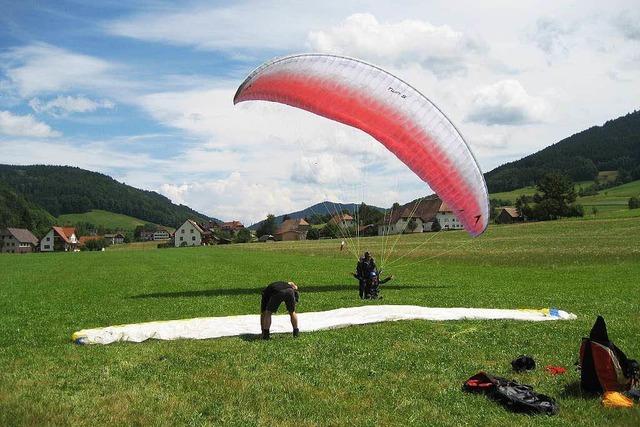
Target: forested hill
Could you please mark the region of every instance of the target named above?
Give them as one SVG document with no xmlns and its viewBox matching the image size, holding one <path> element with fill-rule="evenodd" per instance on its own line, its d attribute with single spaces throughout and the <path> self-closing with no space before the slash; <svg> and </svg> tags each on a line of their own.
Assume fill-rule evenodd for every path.
<svg viewBox="0 0 640 427">
<path fill-rule="evenodd" d="M 311 206 L 299 211 L 283 214 L 275 217 L 275 221 L 276 225 L 281 224 L 286 216 L 292 219 L 309 218 L 315 215 L 334 215 L 345 210 L 352 213 L 356 211 L 359 205 L 360 204 L 352 203 L 341 204 L 335 202 L 325 201 Z M 264 219 L 250 226 L 249 228 L 254 230 L 260 227 L 264 221 Z M 371 208 L 383 211 L 385 209 L 373 206 L 370 206 Z"/>
<path fill-rule="evenodd" d="M 527 186 L 534 185 L 541 176 L 550 171 L 559 171 L 569 175 L 575 181 L 594 180 L 599 171 L 619 170 L 624 174 L 629 174 L 635 179 L 640 179 L 640 111 L 635 111 L 624 116 L 608 121 L 602 126 L 596 126 L 575 134 L 540 151 L 516 161 L 505 164 L 485 174 L 486 181 L 490 192 L 509 191 Z"/>
<path fill-rule="evenodd" d="M 0 229 L 6 227 L 25 228 L 40 236 L 44 234 L 54 223 L 55 219 L 47 212 L 24 199 L 23 197 L 17 194 L 11 189 L 0 182 Z"/>
<path fill-rule="evenodd" d="M 99 209 L 131 216 L 153 223 L 176 227 L 189 218 L 199 221 L 208 221 L 208 217 L 193 210 L 187 206 L 174 204 L 167 198 L 155 192 L 142 190 L 121 183 L 106 175 L 74 167 L 37 165 L 29 166 L 0 165 L 0 181 L 29 202 L 43 208 L 55 217 L 63 214 L 88 212 L 93 209 Z"/>
</svg>

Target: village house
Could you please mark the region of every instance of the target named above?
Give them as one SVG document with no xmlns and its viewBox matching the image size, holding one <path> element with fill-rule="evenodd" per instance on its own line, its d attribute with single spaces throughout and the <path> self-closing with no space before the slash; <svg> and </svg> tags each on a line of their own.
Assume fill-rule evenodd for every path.
<svg viewBox="0 0 640 427">
<path fill-rule="evenodd" d="M 239 230 L 245 228 L 243 224 L 239 221 L 235 221 L 225 222 L 219 225 L 219 226 L 222 231 L 227 231 L 233 234 L 237 233 Z"/>
<path fill-rule="evenodd" d="M 308 231 L 310 227 L 309 223 L 302 219 L 289 219 L 282 222 L 274 235 L 274 238 L 279 241 L 287 241 L 306 240 L 306 236 Z"/>
<path fill-rule="evenodd" d="M 463 225 L 455 216 L 450 208 L 441 199 L 436 196 L 432 196 L 424 199 L 414 201 L 400 207 L 392 210 L 388 213 L 384 223 L 378 226 L 378 235 L 386 235 L 406 233 L 412 233 L 431 232 L 436 218 L 442 230 L 451 230 L 462 229 Z"/>
<path fill-rule="evenodd" d="M 107 243 L 111 245 L 122 244 L 124 243 L 125 237 L 122 233 L 116 233 L 114 234 L 106 234 L 105 233 L 104 238 L 107 242 Z"/>
<path fill-rule="evenodd" d="M 61 227 L 54 226 L 50 230 L 43 238 L 40 242 L 40 252 L 65 251 L 72 251 L 76 250 L 78 244 L 78 240 L 76 236 L 76 232 L 74 227 Z"/>
<path fill-rule="evenodd" d="M 340 214 L 338 214 L 333 216 L 327 223 L 337 225 L 341 227 L 350 228 L 354 226 L 354 219 L 351 215 L 344 213 Z"/>
<path fill-rule="evenodd" d="M 498 224 L 509 224 L 523 221 L 523 217 L 519 214 L 516 208 L 512 207 L 503 207 L 500 211 L 498 215 L 496 216 L 495 221 Z"/>
<path fill-rule="evenodd" d="M 166 240 L 170 239 L 171 236 L 169 232 L 165 229 L 159 229 L 154 232 L 153 232 L 151 236 L 151 240 L 156 241 L 162 240 Z"/>
<path fill-rule="evenodd" d="M 0 229 L 0 253 L 25 253 L 34 252 L 37 248 L 38 244 L 38 240 L 28 229 L 12 228 L 7 228 L 3 229 Z"/>
<path fill-rule="evenodd" d="M 173 234 L 175 247 L 188 246 L 196 246 L 212 244 L 216 244 L 218 240 L 211 231 L 206 229 L 206 226 L 201 225 L 191 219 L 187 219 Z"/>
</svg>

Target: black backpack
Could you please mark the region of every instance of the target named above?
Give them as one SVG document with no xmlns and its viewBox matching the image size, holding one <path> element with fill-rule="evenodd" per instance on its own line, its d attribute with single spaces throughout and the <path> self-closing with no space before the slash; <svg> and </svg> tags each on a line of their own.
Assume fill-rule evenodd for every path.
<svg viewBox="0 0 640 427">
<path fill-rule="evenodd" d="M 507 409 L 517 412 L 532 414 L 540 414 L 555 415 L 558 411 L 558 405 L 554 399 L 543 394 L 539 394 L 533 391 L 533 387 L 483 372 L 480 372 L 467 380 L 463 385 L 463 390 L 469 392 L 482 393 L 504 405 Z"/>
<path fill-rule="evenodd" d="M 581 389 L 586 392 L 593 393 L 601 393 L 607 391 L 625 391 L 630 389 L 638 380 L 640 376 L 640 368 L 637 361 L 628 358 L 608 337 L 605 321 L 602 316 L 598 316 L 588 338 L 583 338 L 580 349 L 578 365 L 581 371 Z"/>
</svg>

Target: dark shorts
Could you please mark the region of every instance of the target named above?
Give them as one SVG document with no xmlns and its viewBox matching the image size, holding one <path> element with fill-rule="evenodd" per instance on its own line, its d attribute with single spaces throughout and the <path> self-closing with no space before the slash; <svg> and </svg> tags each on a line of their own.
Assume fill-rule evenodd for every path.
<svg viewBox="0 0 640 427">
<path fill-rule="evenodd" d="M 295 311 L 295 294 L 293 289 L 288 289 L 280 291 L 274 293 L 268 294 L 263 293 L 261 303 L 261 312 L 268 311 L 275 313 L 278 309 L 281 303 L 284 302 L 286 306 L 288 312 L 290 313 Z"/>
</svg>

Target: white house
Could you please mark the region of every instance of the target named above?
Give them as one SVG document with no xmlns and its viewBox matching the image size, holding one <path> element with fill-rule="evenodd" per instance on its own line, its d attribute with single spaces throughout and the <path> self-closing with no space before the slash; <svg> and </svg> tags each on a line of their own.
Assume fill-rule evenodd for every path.
<svg viewBox="0 0 640 427">
<path fill-rule="evenodd" d="M 388 211 L 382 225 L 378 225 L 378 235 L 386 235 L 406 233 L 410 233 L 431 232 L 434 221 L 437 219 L 442 229 L 446 230 L 463 229 L 462 225 L 445 203 L 436 196 L 435 196 L 411 202 L 403 206 Z"/>
<path fill-rule="evenodd" d="M 40 242 L 40 252 L 63 251 L 73 251 L 77 248 L 78 240 L 74 227 L 60 227 L 54 226 L 42 239 Z"/>
<path fill-rule="evenodd" d="M 464 228 L 461 222 L 455 216 L 450 208 L 446 205 L 447 204 L 443 202 L 437 214 L 437 218 L 443 230 L 456 230 Z"/>
<path fill-rule="evenodd" d="M 174 236 L 174 240 L 175 247 L 188 246 L 198 246 L 202 245 L 205 232 L 196 222 L 188 218 L 181 226 L 176 229 Z"/>
</svg>

